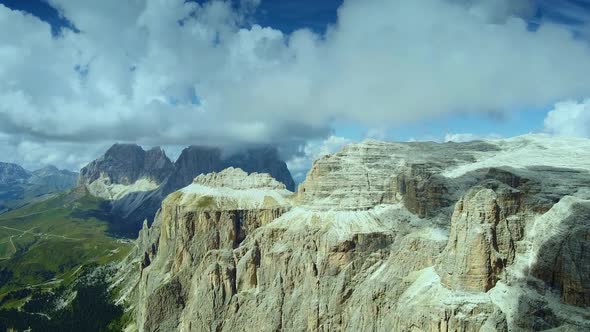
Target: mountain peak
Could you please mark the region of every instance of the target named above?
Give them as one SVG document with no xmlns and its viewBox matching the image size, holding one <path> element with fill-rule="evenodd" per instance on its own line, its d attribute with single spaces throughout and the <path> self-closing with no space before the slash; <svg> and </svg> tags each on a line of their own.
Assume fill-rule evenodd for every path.
<svg viewBox="0 0 590 332">
<path fill-rule="evenodd" d="M 31 175 L 29 172 L 19 165 L 12 163 L 8 163 L 0 162 L 0 184 L 5 184 L 19 182 L 28 179 Z"/>
<path fill-rule="evenodd" d="M 96 180 L 101 177 L 108 177 L 111 182 L 126 185 L 130 185 L 142 178 L 147 178 L 160 183 L 171 173 L 173 168 L 172 163 L 160 148 L 153 148 L 146 152 L 143 148 L 135 144 L 123 144 L 117 143 L 110 147 L 103 156 L 81 169 L 79 183 L 84 184 L 88 184 Z"/>
</svg>

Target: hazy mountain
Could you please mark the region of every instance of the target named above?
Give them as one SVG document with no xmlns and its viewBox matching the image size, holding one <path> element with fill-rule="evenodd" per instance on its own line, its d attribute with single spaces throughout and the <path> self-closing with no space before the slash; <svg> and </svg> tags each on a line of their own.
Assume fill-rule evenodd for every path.
<svg viewBox="0 0 590 332">
<path fill-rule="evenodd" d="M 0 162 L 0 213 L 25 205 L 32 202 L 44 199 L 49 195 L 69 189 L 74 187 L 78 176 L 77 173 L 65 170 L 60 170 L 53 166 L 48 166 L 32 172 L 28 171 L 16 164 Z"/>
</svg>

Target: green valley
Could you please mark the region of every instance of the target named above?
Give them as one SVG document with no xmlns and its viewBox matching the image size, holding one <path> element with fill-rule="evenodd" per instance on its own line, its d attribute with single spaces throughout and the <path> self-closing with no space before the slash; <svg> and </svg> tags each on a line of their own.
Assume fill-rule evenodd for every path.
<svg viewBox="0 0 590 332">
<path fill-rule="evenodd" d="M 105 202 L 89 195 L 84 190 L 79 189 L 56 195 L 41 202 L 34 203 L 0 215 L 0 309 L 21 309 L 32 293 L 54 289 L 58 287 L 66 287 L 74 282 L 86 266 L 100 266 L 119 260 L 129 253 L 131 246 L 130 241 L 117 235 L 115 223 L 105 209 Z"/>
</svg>

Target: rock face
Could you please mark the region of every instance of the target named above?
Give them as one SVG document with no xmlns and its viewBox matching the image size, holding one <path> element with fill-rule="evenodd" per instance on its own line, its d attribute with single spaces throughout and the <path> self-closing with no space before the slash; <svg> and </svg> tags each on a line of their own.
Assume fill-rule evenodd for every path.
<svg viewBox="0 0 590 332">
<path fill-rule="evenodd" d="M 288 189 L 294 190 L 294 183 L 285 163 L 279 159 L 277 151 L 269 148 L 251 149 L 224 157 L 220 148 L 193 146 L 184 149 L 176 162 L 172 163 L 160 148 L 154 148 L 146 152 L 138 145 L 122 144 L 115 144 L 101 157 L 82 169 L 78 181 L 79 185 L 87 187 L 91 194 L 109 201 L 111 205 L 111 212 L 127 225 L 131 234 L 137 234 L 143 220 L 147 219 L 151 223 L 164 198 L 169 194 L 190 184 L 197 175 L 213 172 L 218 172 L 228 167 L 236 166 L 250 173 L 259 172 L 269 173 L 276 179 L 286 185 Z"/>
<path fill-rule="evenodd" d="M 515 243 L 522 238 L 524 225 L 522 217 L 516 216 L 521 208 L 521 192 L 510 188 L 500 188 L 495 190 L 482 187 L 474 187 L 455 206 L 455 210 L 451 219 L 451 227 L 448 245 L 442 254 L 437 265 L 437 270 L 442 279 L 444 285 L 453 289 L 485 292 L 494 287 L 504 271 L 505 267 L 513 262 L 515 254 Z"/>
<path fill-rule="evenodd" d="M 276 149 L 266 148 L 250 149 L 227 156 L 223 156 L 221 150 L 217 148 L 195 146 L 191 146 L 183 150 L 175 164 L 176 171 L 171 182 L 176 189 L 181 188 L 191 183 L 194 178 L 200 174 L 205 174 L 211 172 L 219 172 L 226 168 L 231 167 L 239 168 L 249 173 L 257 172 L 260 173 L 267 173 L 280 182 L 284 183 L 287 189 L 293 191 L 295 190 L 295 184 L 287 167 L 285 162 L 281 160 Z"/>
<path fill-rule="evenodd" d="M 470 331 L 590 330 L 588 235 L 590 231 L 590 167 L 590 140 L 571 140 L 559 145 L 543 136 L 528 136 L 510 140 L 454 144 L 362 142 L 316 161 L 297 193 L 292 194 L 268 175 L 251 174 L 235 168 L 197 177 L 191 184 L 165 198 L 152 226 L 143 225 L 135 252 L 122 264 L 116 285 L 120 292 L 119 303 L 125 303 L 135 318 L 128 330 L 149 331 Z M 578 154 L 570 168 L 564 168 L 564 146 Z M 503 154 L 528 156 L 529 160 L 503 164 Z M 531 156 L 530 150 L 544 150 L 544 155 Z"/>
<path fill-rule="evenodd" d="M 168 159 L 163 151 L 159 148 L 154 148 L 148 151 L 143 150 L 140 146 L 132 144 L 115 144 L 100 158 L 92 162 L 80 171 L 79 185 L 88 185 L 101 178 L 107 178 L 113 184 L 130 185 L 141 179 L 145 179 L 150 180 L 156 183 L 161 183 L 174 169 L 172 162 Z"/>
<path fill-rule="evenodd" d="M 560 291 L 561 300 L 565 303 L 586 307 L 590 307 L 590 253 L 589 249 L 590 243 L 590 201 L 572 197 L 568 197 L 553 208 L 543 220 L 544 225 L 540 225 L 535 231 L 538 237 L 534 243 L 534 249 L 537 253 L 537 260 L 531 271 L 533 275 Z"/>
</svg>

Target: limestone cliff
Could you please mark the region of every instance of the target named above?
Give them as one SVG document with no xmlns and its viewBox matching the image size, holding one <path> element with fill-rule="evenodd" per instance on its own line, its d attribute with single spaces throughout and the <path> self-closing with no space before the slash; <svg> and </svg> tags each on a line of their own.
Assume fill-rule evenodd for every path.
<svg viewBox="0 0 590 332">
<path fill-rule="evenodd" d="M 586 140 L 555 142 L 543 136 L 528 136 L 510 140 L 456 144 L 363 142 L 316 161 L 296 195 L 266 174 L 250 174 L 234 168 L 197 177 L 192 184 L 166 197 L 152 227 L 144 225 L 134 251 L 123 264 L 115 286 L 120 290 L 120 303 L 125 303 L 135 318 L 128 330 L 155 331 L 470 331 L 590 330 L 588 237 L 590 230 L 590 142 Z M 509 156 L 520 156 L 528 160 L 508 163 Z M 577 158 L 564 159 L 575 150 Z M 543 156 L 530 152 L 543 151 Z"/>
</svg>

